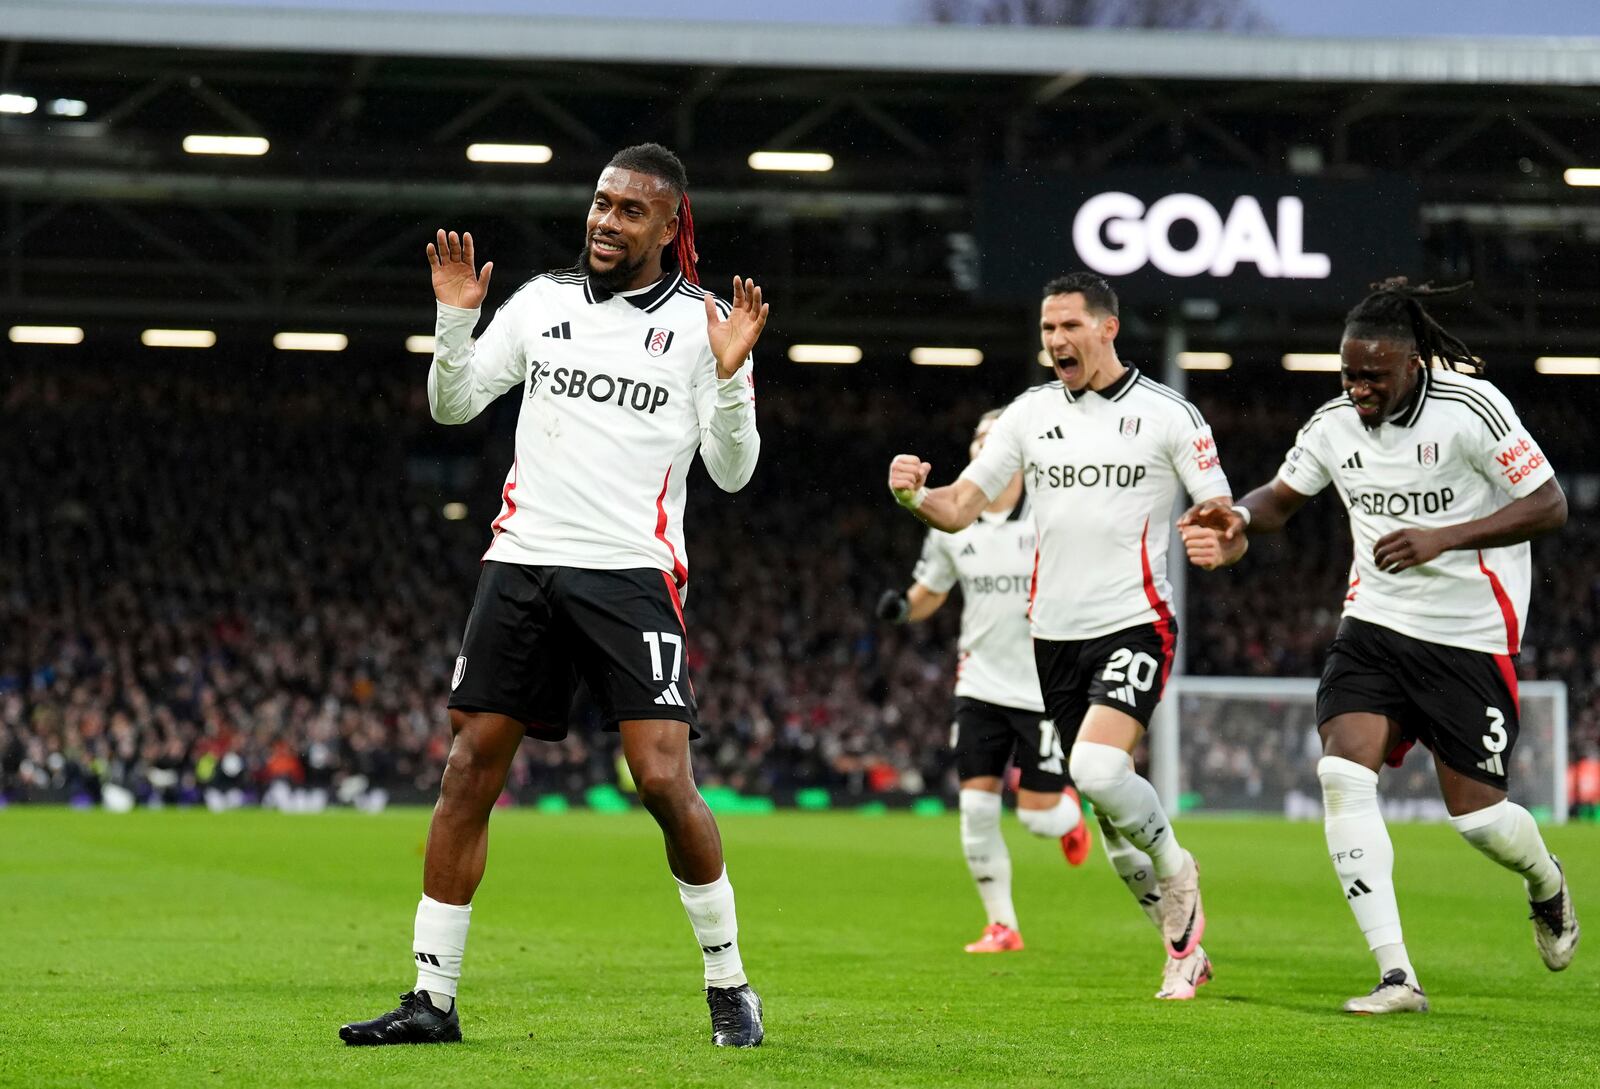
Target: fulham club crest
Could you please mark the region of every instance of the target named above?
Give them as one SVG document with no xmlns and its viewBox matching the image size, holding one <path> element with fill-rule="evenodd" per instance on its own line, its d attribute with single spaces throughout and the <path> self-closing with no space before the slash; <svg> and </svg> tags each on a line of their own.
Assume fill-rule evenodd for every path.
<svg viewBox="0 0 1600 1089">
<path fill-rule="evenodd" d="M 1126 438 L 1131 438 L 1136 436 L 1140 432 L 1141 421 L 1141 417 L 1122 417 L 1120 424 L 1120 434 Z"/>
<path fill-rule="evenodd" d="M 673 330 L 657 327 L 653 327 L 648 330 L 645 339 L 645 348 L 650 357 L 659 357 L 665 354 L 670 347 L 674 336 Z"/>
<path fill-rule="evenodd" d="M 451 690 L 454 691 L 459 685 L 463 676 L 467 661 L 466 656 L 457 656 L 451 683 Z"/>
<path fill-rule="evenodd" d="M 1439 458 L 1439 450 L 1437 442 L 1417 444 L 1417 458 L 1420 465 L 1425 468 L 1432 469 L 1437 466 Z"/>
</svg>

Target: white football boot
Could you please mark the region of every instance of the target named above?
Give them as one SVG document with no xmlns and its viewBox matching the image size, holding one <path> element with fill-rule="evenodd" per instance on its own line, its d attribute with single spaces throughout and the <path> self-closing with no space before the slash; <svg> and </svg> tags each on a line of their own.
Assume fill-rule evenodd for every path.
<svg viewBox="0 0 1600 1089">
<path fill-rule="evenodd" d="M 1172 877 L 1158 880 L 1163 936 L 1169 958 L 1186 959 L 1198 949 L 1206 923 L 1198 883 L 1198 867 L 1191 853 L 1184 851 L 1185 861 L 1181 870 Z"/>
<path fill-rule="evenodd" d="M 1530 900 L 1530 915 L 1537 949 L 1546 967 L 1552 971 L 1562 971 L 1572 962 L 1580 935 L 1580 929 L 1563 869 L 1560 890 L 1556 895 L 1544 901 L 1536 902 Z M 1560 862 L 1552 857 L 1560 871 Z"/>
<path fill-rule="evenodd" d="M 1155 995 L 1156 999 L 1171 1000 L 1187 1000 L 1196 997 L 1197 988 L 1212 980 L 1213 974 L 1212 966 L 1203 948 L 1197 946 L 1191 955 L 1182 959 L 1168 957 L 1164 968 L 1162 988 Z"/>
<path fill-rule="evenodd" d="M 1368 1015 L 1414 1012 L 1419 1013 L 1428 1012 L 1429 1006 L 1425 993 L 1410 981 L 1404 969 L 1396 968 L 1386 973 L 1378 985 L 1367 995 L 1354 997 L 1346 1001 L 1342 1007 L 1345 1012 Z"/>
</svg>

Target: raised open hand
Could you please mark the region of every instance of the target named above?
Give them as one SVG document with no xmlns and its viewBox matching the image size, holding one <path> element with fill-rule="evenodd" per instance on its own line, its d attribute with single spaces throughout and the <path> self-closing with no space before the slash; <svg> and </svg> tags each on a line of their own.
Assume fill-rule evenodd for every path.
<svg viewBox="0 0 1600 1089">
<path fill-rule="evenodd" d="M 457 232 L 438 229 L 436 241 L 428 244 L 427 250 L 435 295 L 439 302 L 465 309 L 478 309 L 486 296 L 494 262 L 487 262 L 480 272 L 476 270 L 474 244 L 470 232 L 459 236 Z"/>
<path fill-rule="evenodd" d="M 733 278 L 733 299 L 730 314 L 726 319 L 721 317 L 709 292 L 703 296 L 707 318 L 707 333 L 710 346 L 717 359 L 718 378 L 731 378 L 751 353 L 767 321 L 769 306 L 762 302 L 762 290 L 750 279 Z"/>
</svg>

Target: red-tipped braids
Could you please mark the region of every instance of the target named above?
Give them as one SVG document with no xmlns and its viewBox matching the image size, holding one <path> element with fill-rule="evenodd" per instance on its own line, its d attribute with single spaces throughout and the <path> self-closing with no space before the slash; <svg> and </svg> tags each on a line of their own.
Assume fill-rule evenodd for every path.
<svg viewBox="0 0 1600 1089">
<path fill-rule="evenodd" d="M 674 247 L 679 266 L 686 280 L 691 283 L 699 286 L 700 281 L 697 269 L 698 254 L 695 248 L 694 226 L 689 197 L 685 191 L 680 198 L 679 217 L 680 221 Z"/>
</svg>

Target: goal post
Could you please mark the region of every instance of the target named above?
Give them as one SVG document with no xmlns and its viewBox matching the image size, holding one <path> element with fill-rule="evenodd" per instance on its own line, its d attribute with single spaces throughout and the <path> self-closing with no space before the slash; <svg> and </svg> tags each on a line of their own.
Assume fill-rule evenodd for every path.
<svg viewBox="0 0 1600 1089">
<path fill-rule="evenodd" d="M 1322 819 L 1321 794 L 1316 772 L 1321 746 L 1315 727 L 1316 678 L 1201 677 L 1182 675 L 1173 677 L 1152 724 L 1149 743 L 1151 776 L 1169 812 L 1245 813 L 1270 814 L 1297 819 Z M 1520 734 L 1508 769 L 1511 798 L 1528 808 L 1541 821 L 1564 823 L 1567 817 L 1567 687 L 1558 681 L 1527 681 L 1520 683 Z M 1420 744 L 1411 750 L 1400 769 L 1386 769 L 1380 778 L 1380 799 L 1386 816 L 1393 820 L 1445 820 L 1431 754 Z"/>
</svg>

